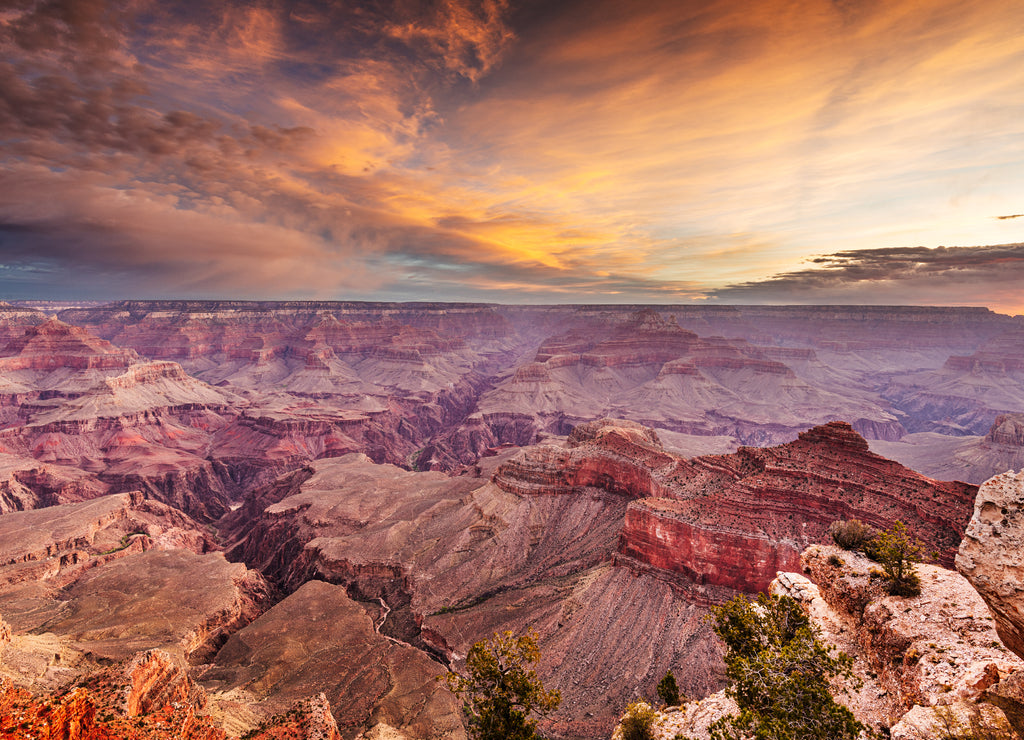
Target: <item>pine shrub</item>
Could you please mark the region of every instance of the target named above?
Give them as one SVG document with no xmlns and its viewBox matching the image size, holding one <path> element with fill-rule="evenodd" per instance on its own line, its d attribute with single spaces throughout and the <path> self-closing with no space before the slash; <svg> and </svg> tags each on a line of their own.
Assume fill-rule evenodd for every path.
<svg viewBox="0 0 1024 740">
<path fill-rule="evenodd" d="M 680 697 L 677 683 L 673 673 L 670 669 L 657 685 L 657 693 L 662 702 L 668 706 L 677 706 L 680 702 Z"/>
</svg>

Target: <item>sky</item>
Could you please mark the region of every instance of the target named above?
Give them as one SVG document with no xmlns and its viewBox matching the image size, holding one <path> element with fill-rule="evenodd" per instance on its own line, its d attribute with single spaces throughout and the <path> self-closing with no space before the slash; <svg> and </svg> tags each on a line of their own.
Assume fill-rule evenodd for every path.
<svg viewBox="0 0 1024 740">
<path fill-rule="evenodd" d="M 983 305 L 1004 313 L 1024 314 L 1024 11 L 1021 0 L 442 0 L 181 2 L 166 0 L 2 0 L 0 18 L 0 299 L 206 298 L 490 301 L 506 303 L 755 303 Z"/>
</svg>

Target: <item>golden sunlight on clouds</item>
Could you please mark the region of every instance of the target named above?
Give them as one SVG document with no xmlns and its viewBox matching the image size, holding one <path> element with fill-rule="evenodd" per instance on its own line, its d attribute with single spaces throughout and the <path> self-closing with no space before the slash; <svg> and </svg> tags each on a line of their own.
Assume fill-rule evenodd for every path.
<svg viewBox="0 0 1024 740">
<path fill-rule="evenodd" d="M 288 264 L 301 277 L 281 289 L 292 296 L 307 279 L 313 292 L 365 288 L 368 297 L 413 284 L 426 295 L 511 300 L 499 291 L 582 300 L 677 300 L 701 297 L 787 301 L 816 255 L 938 245 L 1005 245 L 1024 242 L 1024 219 L 998 219 L 1024 207 L 1024 17 L 1009 0 L 661 0 L 645 3 L 605 0 L 551 4 L 510 0 L 348 3 L 212 3 L 88 0 L 95 13 L 66 17 L 58 6 L 40 5 L 0 18 L 0 41 L 14 65 L 0 65 L 6 174 L 57 179 L 60 202 L 30 233 L 64 233 L 86 218 L 84 203 L 108 212 L 110 191 L 129 193 L 138 206 L 132 224 L 104 223 L 115 243 L 133 244 L 125 275 L 161 255 L 179 222 L 181 239 L 201 240 L 193 223 L 207 223 L 239 290 Z M 813 290 L 888 299 L 881 271 L 868 283 L 853 280 L 857 266 L 846 262 Z M 1012 301 L 978 274 L 958 287 L 963 302 Z M 16 192 L 0 193 L 0 219 L 19 228 L 26 205 Z M 186 249 L 175 273 L 179 292 L 202 272 Z M 28 253 L 63 264 L 67 256 L 42 237 Z M 904 270 L 897 295 L 932 296 L 906 288 L 926 273 Z M 223 236 L 235 230 L 253 241 L 242 251 Z M 292 254 L 322 263 L 313 275 Z M 372 283 L 348 278 L 374 274 Z"/>
<path fill-rule="evenodd" d="M 987 157 L 985 138 L 995 132 L 985 127 L 1004 114 L 992 103 L 1022 90 L 1024 35 L 1006 39 L 1005 14 L 991 11 L 991 3 L 894 3 L 878 5 L 861 19 L 844 18 L 831 3 L 761 3 L 753 13 L 745 3 L 724 7 L 681 32 L 668 5 L 612 29 L 598 25 L 565 46 L 535 42 L 529 78 L 543 78 L 539 92 L 522 89 L 511 107 L 503 96 L 491 96 L 465 112 L 461 134 L 487 130 L 494 150 L 535 178 L 536 203 L 566 198 L 579 204 L 578 215 L 588 218 L 609 209 L 647 225 L 650 232 L 677 233 L 679 238 L 744 231 L 791 241 L 790 256 L 747 254 L 750 277 L 788 264 L 824 238 L 881 247 L 911 219 L 936 222 L 915 224 L 912 238 L 934 243 L 963 236 L 945 229 L 963 220 L 980 230 L 990 225 L 950 203 L 954 192 L 943 180 Z M 579 185 L 572 174 L 594 168 L 615 174 Z M 900 207 L 905 188 L 923 188 L 910 214 Z M 574 88 L 595 83 L 603 85 L 601 96 L 573 96 Z M 1001 137 L 1021 132 L 1021 120 L 1001 122 Z M 951 48 L 971 48 L 974 58 L 959 57 Z M 1004 183 L 1015 190 L 1007 196 L 1024 199 L 1020 184 Z M 863 226 L 882 230 L 863 239 Z M 955 15 L 943 28 L 929 23 Z M 966 31 L 976 35 L 969 40 L 954 38 Z M 714 280 L 715 265 L 708 264 L 708 278 Z"/>
</svg>

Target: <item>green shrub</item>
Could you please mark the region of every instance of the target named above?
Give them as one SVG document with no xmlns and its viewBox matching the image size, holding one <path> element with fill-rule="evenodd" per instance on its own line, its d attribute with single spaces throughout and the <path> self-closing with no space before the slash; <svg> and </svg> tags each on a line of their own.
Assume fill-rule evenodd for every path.
<svg viewBox="0 0 1024 740">
<path fill-rule="evenodd" d="M 919 595 L 921 591 L 920 580 L 915 566 L 921 559 L 923 544 L 912 537 L 904 524 L 897 520 L 890 529 L 878 535 L 874 542 L 876 559 L 881 567 L 883 577 L 886 581 L 887 591 L 892 595 L 908 597 Z"/>
<path fill-rule="evenodd" d="M 832 523 L 827 530 L 836 545 L 846 550 L 856 551 L 863 550 L 867 544 L 876 536 L 877 532 L 874 528 L 856 519 L 849 520 L 839 520 Z"/>
<path fill-rule="evenodd" d="M 830 692 L 830 681 L 838 676 L 852 678 L 852 659 L 842 653 L 833 657 L 829 647 L 820 641 L 806 614 L 796 601 L 786 596 L 770 597 L 762 593 L 754 603 L 741 595 L 712 610 L 715 621 L 714 630 L 726 645 L 726 675 L 732 682 L 727 692 L 738 704 L 739 714 L 721 718 L 711 725 L 711 738 L 718 740 L 855 740 L 865 728 L 846 707 L 836 702 Z"/>
<path fill-rule="evenodd" d="M 653 707 L 643 701 L 637 701 L 628 705 L 620 725 L 619 740 L 653 740 L 657 714 Z"/>
<path fill-rule="evenodd" d="M 680 702 L 680 697 L 677 683 L 673 673 L 670 669 L 657 685 L 657 693 L 662 702 L 668 706 L 677 706 Z"/>
<path fill-rule="evenodd" d="M 537 717 L 545 717 L 559 706 L 562 697 L 557 690 L 545 690 L 535 671 L 529 668 L 540 659 L 536 633 L 531 630 L 526 635 L 516 636 L 510 631 L 494 634 L 489 640 L 477 642 L 471 647 L 466 660 L 467 677 L 449 672 L 447 679 L 449 688 L 464 699 L 463 711 L 468 721 L 468 736 L 477 740 L 540 740 L 536 731 Z"/>
</svg>

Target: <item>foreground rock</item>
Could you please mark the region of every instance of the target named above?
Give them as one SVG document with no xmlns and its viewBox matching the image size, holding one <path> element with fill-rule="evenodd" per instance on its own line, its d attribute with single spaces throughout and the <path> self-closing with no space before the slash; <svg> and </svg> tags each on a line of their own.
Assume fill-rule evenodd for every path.
<svg viewBox="0 0 1024 740">
<path fill-rule="evenodd" d="M 1005 645 L 1019 655 L 1024 656 L 1024 470 L 1016 474 L 1009 472 L 993 477 L 980 487 L 972 516 L 960 547 L 956 562 L 957 568 L 981 594 L 993 614 L 999 634 Z"/>
<path fill-rule="evenodd" d="M 836 700 L 850 708 L 859 721 L 892 737 L 907 740 L 946 737 L 1018 737 L 1013 725 L 1020 717 L 1020 681 L 1024 676 L 1024 662 L 1001 645 L 979 595 L 960 574 L 933 565 L 918 565 L 923 593 L 911 598 L 887 596 L 879 581 L 869 575 L 874 564 L 861 556 L 830 546 L 812 546 L 802 554 L 801 573 L 779 573 L 769 590 L 795 599 L 803 605 L 823 642 L 853 657 L 854 682 L 839 682 L 833 689 Z M 721 693 L 660 712 L 655 739 L 670 740 L 678 732 L 693 740 L 708 740 L 711 721 L 737 710 L 733 701 Z M 959 728 L 964 732 L 976 731 L 979 726 L 985 730 L 979 735 L 947 734 Z"/>
<path fill-rule="evenodd" d="M 914 705 L 943 705 L 958 701 L 976 702 L 997 684 L 1024 669 L 1024 662 L 1003 645 L 981 597 L 961 574 L 934 565 L 920 564 L 916 567 L 921 577 L 922 594 L 907 598 L 886 595 L 879 580 L 870 576 L 874 564 L 864 557 L 832 547 L 811 547 L 804 554 L 803 567 L 820 589 L 823 599 L 846 621 L 842 626 L 849 635 L 831 640 L 854 649 L 876 674 L 892 713 L 888 718 L 893 723 Z"/>
<path fill-rule="evenodd" d="M 0 731 L 9 737 L 37 738 L 41 740 L 227 740 L 231 737 L 206 712 L 207 697 L 201 688 L 192 682 L 171 655 L 158 650 L 149 650 L 119 664 L 96 672 L 68 691 L 43 699 L 13 685 L 9 679 L 0 675 Z M 319 696 L 298 702 L 285 714 L 272 717 L 246 737 L 250 740 L 341 740 L 324 698 Z"/>
</svg>

